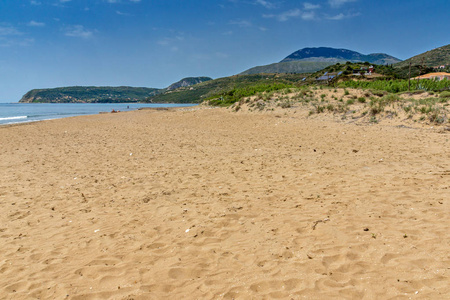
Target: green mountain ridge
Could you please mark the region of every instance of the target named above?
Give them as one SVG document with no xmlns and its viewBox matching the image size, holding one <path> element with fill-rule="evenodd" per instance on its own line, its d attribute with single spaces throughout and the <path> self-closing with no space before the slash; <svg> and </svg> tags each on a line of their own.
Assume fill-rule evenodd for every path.
<svg viewBox="0 0 450 300">
<path fill-rule="evenodd" d="M 443 46 L 423 53 L 410 58 L 404 61 L 395 64 L 394 67 L 399 68 L 409 67 L 409 62 L 413 66 L 417 66 L 422 65 L 428 67 L 435 67 L 443 65 L 450 66 L 450 43 L 449 45 Z"/>
<path fill-rule="evenodd" d="M 187 87 L 193 85 L 198 84 L 203 82 L 212 80 L 212 78 L 208 77 L 186 77 L 188 78 L 183 78 L 183 79 L 177 82 L 170 85 L 167 89 L 168 91 L 178 89 L 176 88 Z"/>
<path fill-rule="evenodd" d="M 290 61 L 288 62 L 284 62 L 269 64 L 270 65 L 259 66 L 249 69 L 239 74 L 240 75 L 246 75 L 268 73 L 309 73 L 318 71 L 330 65 L 334 64 L 334 62 L 323 62 L 301 61 Z"/>
<path fill-rule="evenodd" d="M 252 68 L 240 73 L 240 75 L 246 75 L 262 73 L 310 73 L 320 71 L 320 70 L 336 63 L 344 63 L 348 61 L 353 62 L 367 62 L 380 65 L 399 63 L 401 60 L 387 54 L 381 53 L 375 53 L 366 55 L 347 49 L 338 49 L 327 47 L 319 47 L 317 48 L 306 48 L 296 51 L 285 58 L 280 62 Z"/>
</svg>

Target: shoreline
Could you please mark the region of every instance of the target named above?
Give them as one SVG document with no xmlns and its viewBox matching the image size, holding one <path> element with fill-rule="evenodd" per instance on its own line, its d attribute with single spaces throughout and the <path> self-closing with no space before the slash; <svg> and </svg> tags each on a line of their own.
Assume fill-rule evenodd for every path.
<svg viewBox="0 0 450 300">
<path fill-rule="evenodd" d="M 32 110 L 28 111 L 22 111 L 20 116 L 6 116 L 4 119 L 0 118 L 0 122 L 3 121 L 9 120 L 9 123 L 0 123 L 0 126 L 11 125 L 44 121 L 80 116 L 103 114 L 134 111 L 147 108 L 144 106 L 136 106 L 138 105 L 152 105 L 156 106 L 148 108 L 159 108 L 163 107 L 172 108 L 196 106 L 199 104 L 187 104 L 165 103 L 96 103 L 92 103 L 93 106 L 101 105 L 106 107 L 110 110 L 95 110 L 88 112 L 83 111 L 73 112 L 66 110 L 61 111 L 53 110 L 47 110 L 36 112 Z M 66 105 L 83 106 L 88 107 L 92 104 L 80 103 L 0 103 L 0 104 L 15 105 L 40 105 L 42 104 L 57 107 L 61 104 Z M 33 119 L 37 117 L 48 116 L 48 118 L 44 119 Z M 116 105 L 124 106 L 118 109 Z"/>
<path fill-rule="evenodd" d="M 308 119 L 299 112 L 235 112 L 221 108 L 197 107 L 172 110 L 139 110 L 126 113 L 92 115 L 30 123 L 25 126 L 0 127 L 0 171 L 0 248 L 3 258 L 0 262 L 0 298 L 15 299 L 42 298 L 96 299 L 201 298 L 227 299 L 238 298 L 354 298 L 363 299 L 405 297 L 437 299 L 449 294 L 448 253 L 449 244 L 443 238 L 450 229 L 447 213 L 449 209 L 450 142 L 448 133 L 430 129 L 412 130 L 388 124 L 357 124 L 338 122 L 324 115 Z"/>
</svg>

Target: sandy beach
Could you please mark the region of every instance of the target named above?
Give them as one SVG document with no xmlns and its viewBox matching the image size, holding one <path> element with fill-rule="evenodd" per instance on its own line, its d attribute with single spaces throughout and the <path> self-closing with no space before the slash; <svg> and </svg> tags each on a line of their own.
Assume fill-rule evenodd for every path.
<svg viewBox="0 0 450 300">
<path fill-rule="evenodd" d="M 295 111 L 254 113 L 221 109 L 194 109 L 150 110 L 69 118 L 0 128 L 0 299 L 450 299 L 450 131 L 441 131 L 436 128 L 411 128 L 386 124 L 350 124 L 317 117 L 309 118 Z"/>
</svg>

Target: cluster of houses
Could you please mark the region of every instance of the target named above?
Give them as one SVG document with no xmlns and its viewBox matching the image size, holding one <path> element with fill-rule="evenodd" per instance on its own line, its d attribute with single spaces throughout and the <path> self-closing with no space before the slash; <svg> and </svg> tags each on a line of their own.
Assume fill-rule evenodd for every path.
<svg viewBox="0 0 450 300">
<path fill-rule="evenodd" d="M 359 69 L 354 69 L 353 71 L 353 75 L 356 76 L 362 76 L 360 75 L 368 76 L 372 75 L 373 71 L 374 73 L 374 68 L 372 64 L 371 66 L 367 67 L 362 67 Z"/>
<path fill-rule="evenodd" d="M 450 64 L 446 64 L 448 65 L 444 65 L 434 66 L 433 68 L 437 70 L 442 69 L 450 68 Z"/>
<path fill-rule="evenodd" d="M 422 79 L 443 80 L 450 80 L 450 73 L 444 72 L 433 72 L 435 73 L 430 73 L 418 76 L 410 79 L 418 80 Z M 374 68 L 372 65 L 368 67 L 362 67 L 358 69 L 354 69 L 352 72 L 352 76 L 370 76 L 374 74 Z M 326 82 L 331 80 L 340 76 L 343 72 L 342 71 L 337 73 L 332 73 L 326 72 L 321 76 L 316 79 L 316 81 L 321 82 Z M 443 65 L 438 68 L 443 69 L 450 66 L 450 65 Z"/>
<path fill-rule="evenodd" d="M 352 75 L 355 76 L 362 76 L 360 75 L 368 76 L 372 75 L 374 72 L 374 66 L 370 65 L 372 66 L 366 67 L 361 67 L 360 69 L 356 69 L 352 70 Z M 339 71 L 341 72 L 331 73 L 326 72 L 321 76 L 319 77 L 315 80 L 320 82 L 329 81 L 342 75 L 343 71 Z"/>
</svg>

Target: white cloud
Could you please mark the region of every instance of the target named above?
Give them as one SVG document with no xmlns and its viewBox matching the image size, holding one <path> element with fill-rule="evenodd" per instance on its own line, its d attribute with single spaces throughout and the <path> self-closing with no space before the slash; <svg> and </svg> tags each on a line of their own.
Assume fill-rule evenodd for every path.
<svg viewBox="0 0 450 300">
<path fill-rule="evenodd" d="M 251 22 L 247 20 L 233 20 L 229 22 L 229 24 L 238 26 L 242 28 L 255 28 L 261 31 L 266 31 L 267 29 L 267 28 L 260 26 L 255 25 Z M 233 33 L 234 32 L 230 31 L 226 33 L 223 34 L 227 34 L 229 35 Z"/>
<path fill-rule="evenodd" d="M 300 18 L 303 20 L 308 21 L 315 20 L 317 19 L 316 15 L 314 11 L 303 11 L 299 9 L 294 9 L 279 14 L 275 14 L 263 15 L 263 17 L 268 18 L 272 18 L 276 19 L 281 22 L 283 22 L 287 21 L 292 18 Z"/>
<path fill-rule="evenodd" d="M 116 11 L 116 14 L 123 16 L 131 16 L 131 14 L 119 11 Z"/>
<path fill-rule="evenodd" d="M 120 0 L 103 0 L 106 1 L 108 3 L 114 4 L 117 3 L 121 3 L 124 1 Z M 129 0 L 129 2 L 135 3 L 139 3 L 142 1 L 140 0 Z"/>
<path fill-rule="evenodd" d="M 334 16 L 328 17 L 327 18 L 327 19 L 332 20 L 341 20 L 345 18 L 343 17 L 345 17 L 343 13 L 341 13 L 339 14 Z"/>
<path fill-rule="evenodd" d="M 256 0 L 255 3 L 256 4 L 258 4 L 264 6 L 266 8 L 271 9 L 276 7 L 277 6 L 273 3 L 265 0 Z"/>
<path fill-rule="evenodd" d="M 307 20 L 307 21 L 311 20 L 315 20 L 316 18 L 315 12 L 311 11 L 307 12 L 303 12 L 301 15 L 301 17 L 303 20 Z"/>
<path fill-rule="evenodd" d="M 44 27 L 45 25 L 46 24 L 42 22 L 38 22 L 33 20 L 28 23 L 27 24 L 28 26 L 35 27 Z"/>
<path fill-rule="evenodd" d="M 31 45 L 36 41 L 32 38 L 20 39 L 8 39 L 4 37 L 0 36 L 0 47 L 8 47 L 19 46 L 26 47 Z"/>
<path fill-rule="evenodd" d="M 275 14 L 263 15 L 263 17 L 268 18 L 274 18 L 281 22 L 283 22 L 287 21 L 292 18 L 302 17 L 302 11 L 299 9 L 293 9 L 279 14 Z"/>
<path fill-rule="evenodd" d="M 319 9 L 321 6 L 318 4 L 314 4 L 306 2 L 303 5 L 304 9 L 307 10 L 312 10 Z"/>
<path fill-rule="evenodd" d="M 328 4 L 329 2 L 330 6 L 335 7 L 339 7 L 347 3 L 354 2 L 358 1 L 356 0 L 328 0 Z"/>
<path fill-rule="evenodd" d="M 93 32 L 87 29 L 85 29 L 83 25 L 73 25 L 75 26 L 70 26 L 65 29 L 65 35 L 71 37 L 77 37 L 85 39 L 89 39 L 89 38 L 93 37 Z"/>
<path fill-rule="evenodd" d="M 8 25 L 1 25 L 0 23 L 0 36 L 11 36 L 20 35 L 22 34 L 19 30 L 12 26 Z"/>
<path fill-rule="evenodd" d="M 34 44 L 34 39 L 30 38 L 22 38 L 23 33 L 21 32 L 16 28 L 8 24 L 2 23 L 0 23 L 0 47 L 24 46 L 30 46 L 33 42 Z"/>
<path fill-rule="evenodd" d="M 334 16 L 329 16 L 325 18 L 329 20 L 333 20 L 337 21 L 354 17 L 361 15 L 359 14 L 361 13 L 347 14 L 340 13 Z"/>
<path fill-rule="evenodd" d="M 180 35 L 173 37 L 166 37 L 158 41 L 157 42 L 158 45 L 165 46 L 171 46 L 172 48 L 176 48 L 176 47 L 172 45 L 176 43 L 176 42 L 180 42 L 184 40 L 184 37 Z"/>
<path fill-rule="evenodd" d="M 32 5 L 40 5 L 43 3 L 33 0 L 31 0 L 30 3 Z"/>
<path fill-rule="evenodd" d="M 215 55 L 217 58 L 222 59 L 228 59 L 230 56 L 228 54 L 221 52 L 216 52 Z"/>
<path fill-rule="evenodd" d="M 169 38 L 165 38 L 156 42 L 158 43 L 156 44 L 163 46 L 168 46 L 170 44 L 170 40 Z"/>
<path fill-rule="evenodd" d="M 244 20 L 234 20 L 230 21 L 231 26 L 232 25 L 236 25 L 240 27 L 252 27 L 252 23 L 250 21 Z"/>
</svg>

